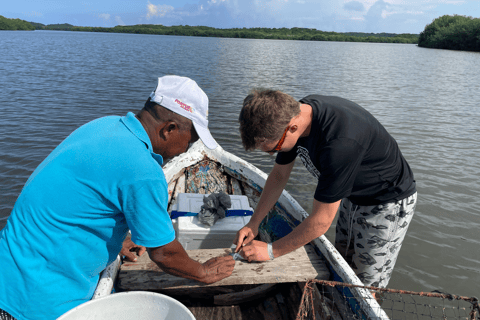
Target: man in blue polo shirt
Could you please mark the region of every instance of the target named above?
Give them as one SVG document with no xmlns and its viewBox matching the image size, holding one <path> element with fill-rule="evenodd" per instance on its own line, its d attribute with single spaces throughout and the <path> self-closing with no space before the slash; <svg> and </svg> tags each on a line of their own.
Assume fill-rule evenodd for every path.
<svg viewBox="0 0 480 320">
<path fill-rule="evenodd" d="M 152 260 L 168 273 L 208 283 L 212 283 L 231 275 L 235 264 L 231 257 L 218 257 L 201 264 L 191 259 L 177 240 L 167 209 L 168 192 L 166 180 L 161 166 L 164 161 L 186 151 L 190 143 L 200 138 L 207 147 L 212 149 L 217 146 L 208 129 L 208 98 L 193 80 L 176 76 L 166 76 L 158 79 L 158 84 L 143 108 L 137 115 L 130 113 L 123 117 L 111 116 L 98 119 L 84 125 L 72 133 L 42 162 L 29 178 L 16 202 L 7 224 L 0 234 L 0 319 L 55 319 L 67 311 L 92 298 L 101 270 L 115 259 L 129 230 L 134 243 L 148 248 Z"/>
</svg>

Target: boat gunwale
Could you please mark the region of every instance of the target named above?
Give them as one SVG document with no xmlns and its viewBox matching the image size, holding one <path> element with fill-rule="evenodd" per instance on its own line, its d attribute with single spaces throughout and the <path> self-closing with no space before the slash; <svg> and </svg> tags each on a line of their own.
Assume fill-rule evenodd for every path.
<svg viewBox="0 0 480 320">
<path fill-rule="evenodd" d="M 206 148 L 199 140 L 186 152 L 170 160 L 163 168 L 166 180 L 170 183 L 179 178 L 185 171 L 185 169 L 198 163 L 204 160 L 211 160 L 217 162 L 242 176 L 246 178 L 246 183 L 260 192 L 263 190 L 268 175 L 248 162 L 226 151 L 220 146 L 213 150 Z M 332 271 L 341 278 L 343 282 L 361 286 L 364 285 L 332 243 L 323 235 L 310 242 L 321 252 L 333 270 Z M 386 313 L 372 296 L 369 290 L 355 287 L 347 289 L 352 293 L 359 305 L 360 309 L 368 319 L 389 319 Z M 118 258 L 108 266 L 105 271 L 112 270 L 112 271 L 102 273 L 99 283 L 92 299 L 100 298 L 111 293 L 115 279 L 118 275 L 118 271 L 120 262 Z M 278 201 L 279 205 L 296 219 L 301 222 L 308 216 L 307 212 L 303 209 L 297 201 L 284 189 Z"/>
</svg>

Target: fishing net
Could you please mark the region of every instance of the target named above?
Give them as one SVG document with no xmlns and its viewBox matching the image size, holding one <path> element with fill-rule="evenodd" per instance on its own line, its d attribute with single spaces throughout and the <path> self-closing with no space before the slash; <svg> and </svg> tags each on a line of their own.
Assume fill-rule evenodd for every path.
<svg viewBox="0 0 480 320">
<path fill-rule="evenodd" d="M 444 320 L 449 319 L 480 320 L 480 311 L 479 302 L 476 297 L 467 297 L 437 292 L 417 292 L 355 285 L 332 281 L 318 280 L 314 279 L 307 282 L 305 286 L 296 320 L 313 319 L 318 320 L 323 319 L 334 320 L 367 319 L 383 320 L 390 319 L 408 320 L 413 319 L 424 320 L 439 319 Z M 371 303 L 379 309 L 375 311 L 376 316 L 367 315 L 361 309 L 359 299 L 375 299 L 378 303 Z M 352 295 L 350 288 L 362 288 L 376 294 L 365 298 L 357 298 Z"/>
</svg>

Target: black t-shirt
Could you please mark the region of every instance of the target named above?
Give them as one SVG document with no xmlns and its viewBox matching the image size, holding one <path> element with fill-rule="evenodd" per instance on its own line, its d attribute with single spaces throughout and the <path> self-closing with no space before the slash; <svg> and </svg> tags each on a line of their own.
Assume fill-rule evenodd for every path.
<svg viewBox="0 0 480 320">
<path fill-rule="evenodd" d="M 347 197 L 354 203 L 360 205 L 374 205 L 403 199 L 415 193 L 416 187 L 412 171 L 401 153 L 395 140 L 372 114 L 355 103 L 339 97 L 315 95 L 311 95 L 304 98 L 299 102 L 312 106 L 313 116 L 311 130 L 308 137 L 300 138 L 294 148 L 288 152 L 279 152 L 276 158 L 277 164 L 287 164 L 292 162 L 298 154 L 308 171 L 319 181 L 314 196 L 317 201 L 331 203 Z"/>
</svg>

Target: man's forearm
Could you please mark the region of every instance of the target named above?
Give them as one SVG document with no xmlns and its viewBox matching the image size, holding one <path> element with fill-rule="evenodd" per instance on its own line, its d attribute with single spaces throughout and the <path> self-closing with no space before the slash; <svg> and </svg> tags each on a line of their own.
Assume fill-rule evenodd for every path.
<svg viewBox="0 0 480 320">
<path fill-rule="evenodd" d="M 325 234 L 329 227 L 329 226 L 320 227 L 308 220 L 310 217 L 306 219 L 299 225 L 290 233 L 284 237 L 274 242 L 272 245 L 274 257 L 278 257 L 293 251 L 307 244 L 316 238 L 320 237 L 321 235 Z"/>
<path fill-rule="evenodd" d="M 177 251 L 164 249 L 160 250 L 156 248 L 148 250 L 151 260 L 155 262 L 163 271 L 169 274 L 185 278 L 201 281 L 205 278 L 206 274 L 202 264 L 190 258 L 183 249 Z M 178 247 L 176 243 L 174 247 Z M 178 243 L 180 247 L 182 246 Z"/>
<path fill-rule="evenodd" d="M 257 205 L 255 212 L 250 221 L 254 224 L 258 226 L 265 217 L 276 202 L 279 198 L 288 181 L 290 172 L 293 167 L 293 163 L 288 165 L 287 170 L 278 171 L 276 165 L 268 177 L 265 186 L 263 190 L 258 204 Z"/>
<path fill-rule="evenodd" d="M 151 260 L 155 262 L 164 272 L 177 276 L 198 281 L 205 283 L 213 283 L 231 275 L 235 266 L 235 262 L 231 256 L 226 256 L 214 257 L 202 264 L 190 258 L 179 242 L 175 240 L 166 245 L 148 250 Z"/>
<path fill-rule="evenodd" d="M 319 237 L 326 233 L 330 227 L 338 209 L 340 201 L 330 204 L 322 203 L 315 201 L 312 214 L 310 215 L 288 235 L 274 242 L 272 246 L 274 257 L 277 257 L 289 253 Z"/>
</svg>

